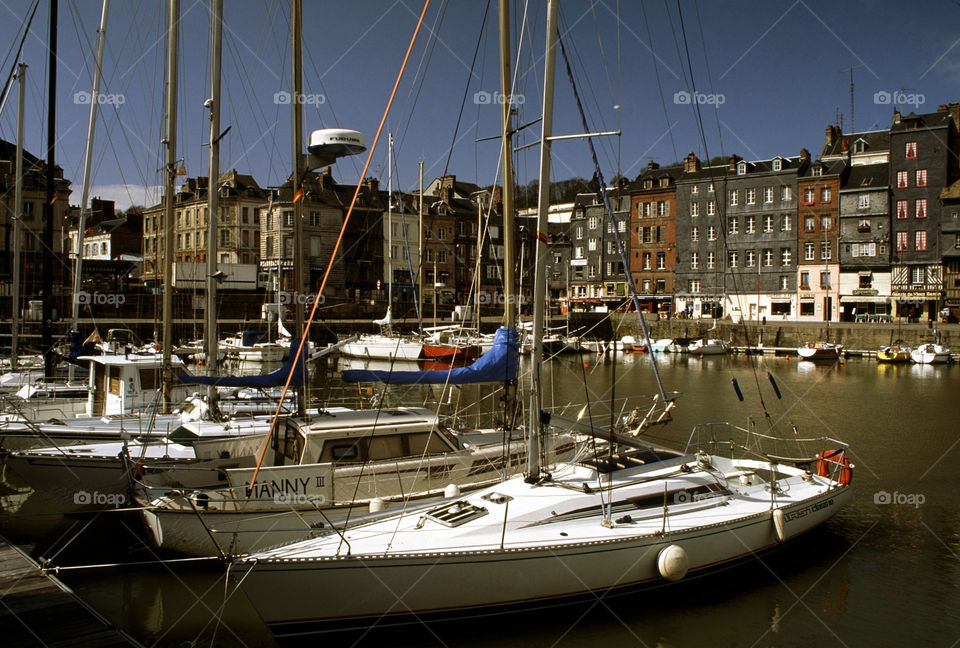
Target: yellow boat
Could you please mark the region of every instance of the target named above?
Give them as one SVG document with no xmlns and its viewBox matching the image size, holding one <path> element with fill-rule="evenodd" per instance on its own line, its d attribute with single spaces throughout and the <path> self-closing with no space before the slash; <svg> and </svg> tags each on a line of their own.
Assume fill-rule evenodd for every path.
<svg viewBox="0 0 960 648">
<path fill-rule="evenodd" d="M 909 347 L 887 346 L 877 351 L 876 358 L 878 362 L 893 363 L 903 363 L 911 361 L 911 350 Z"/>
</svg>

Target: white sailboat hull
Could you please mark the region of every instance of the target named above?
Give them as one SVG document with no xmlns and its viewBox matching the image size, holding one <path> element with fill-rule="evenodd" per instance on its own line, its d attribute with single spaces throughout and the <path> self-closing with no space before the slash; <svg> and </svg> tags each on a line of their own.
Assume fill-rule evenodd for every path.
<svg viewBox="0 0 960 648">
<path fill-rule="evenodd" d="M 346 356 L 377 359 L 417 360 L 422 356 L 423 343 L 385 336 L 361 336 L 357 341 L 345 344 L 340 349 L 341 354 Z"/>
</svg>

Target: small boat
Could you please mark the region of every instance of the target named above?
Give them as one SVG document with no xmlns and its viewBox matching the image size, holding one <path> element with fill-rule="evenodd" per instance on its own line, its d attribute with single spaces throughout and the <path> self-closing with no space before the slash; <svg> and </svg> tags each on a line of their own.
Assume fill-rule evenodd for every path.
<svg viewBox="0 0 960 648">
<path fill-rule="evenodd" d="M 423 342 L 418 339 L 408 338 L 393 333 L 392 326 L 392 317 L 391 310 L 388 306 L 385 318 L 373 322 L 381 326 L 381 333 L 360 335 L 354 340 L 344 344 L 340 348 L 341 354 L 345 356 L 373 359 L 400 360 L 419 360 L 423 354 Z"/>
<path fill-rule="evenodd" d="M 424 340 L 422 351 L 423 357 L 427 359 L 450 361 L 475 360 L 482 354 L 482 347 L 478 340 L 468 335 L 438 332 Z"/>
<path fill-rule="evenodd" d="M 266 335 L 258 331 L 243 331 L 234 336 L 224 338 L 220 341 L 219 350 L 228 357 L 232 357 L 244 361 L 267 363 L 281 362 L 289 349 L 277 343 L 265 341 Z"/>
<path fill-rule="evenodd" d="M 651 352 L 657 353 L 672 352 L 671 347 L 674 343 L 674 339 L 665 338 L 655 340 L 651 344 Z"/>
<path fill-rule="evenodd" d="M 649 350 L 647 346 L 644 342 L 636 340 L 632 335 L 622 336 L 621 341 L 623 345 L 623 350 L 628 353 L 645 353 Z"/>
<path fill-rule="evenodd" d="M 721 340 L 715 339 L 700 339 L 691 343 L 688 347 L 688 352 L 693 354 L 706 355 L 722 355 L 728 353 L 728 347 L 726 343 Z"/>
<path fill-rule="evenodd" d="M 904 363 L 911 361 L 911 350 L 909 347 L 893 346 L 886 346 L 876 352 L 876 358 L 877 362 L 888 363 Z"/>
<path fill-rule="evenodd" d="M 843 350 L 842 344 L 837 344 L 826 342 L 809 342 L 805 345 L 798 347 L 797 352 L 801 359 L 814 360 L 834 360 L 838 359 L 842 356 Z"/>
<path fill-rule="evenodd" d="M 943 346 L 931 343 L 926 343 L 918 347 L 911 352 L 910 357 L 913 362 L 919 364 L 932 364 L 949 362 L 951 351 Z"/>
</svg>

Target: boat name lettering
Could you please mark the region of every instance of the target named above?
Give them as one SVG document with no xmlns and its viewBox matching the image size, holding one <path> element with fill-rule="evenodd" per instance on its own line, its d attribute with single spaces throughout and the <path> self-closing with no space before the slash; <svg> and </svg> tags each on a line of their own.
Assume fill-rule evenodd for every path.
<svg viewBox="0 0 960 648">
<path fill-rule="evenodd" d="M 307 494 L 309 487 L 310 479 L 307 477 L 298 477 L 300 478 L 277 480 L 272 480 L 268 482 L 262 482 L 258 481 L 254 483 L 251 489 L 253 495 L 259 498 L 273 498 L 278 495 Z M 316 476 L 316 487 L 323 487 L 325 478 L 324 476 Z"/>
<path fill-rule="evenodd" d="M 834 504 L 834 499 L 816 503 L 811 505 L 794 511 L 788 512 L 785 516 L 785 520 L 787 522 L 802 518 L 809 514 L 829 507 Z"/>
</svg>

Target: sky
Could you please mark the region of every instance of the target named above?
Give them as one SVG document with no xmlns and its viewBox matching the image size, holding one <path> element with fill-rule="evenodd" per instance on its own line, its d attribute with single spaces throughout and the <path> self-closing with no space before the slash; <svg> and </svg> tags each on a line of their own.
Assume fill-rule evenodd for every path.
<svg viewBox="0 0 960 648">
<path fill-rule="evenodd" d="M 939 104 L 960 99 L 959 2 L 926 0 L 910 3 L 806 0 L 665 2 L 567 0 L 561 3 L 561 33 L 590 131 L 621 131 L 621 136 L 595 138 L 600 167 L 607 180 L 618 173 L 634 179 L 650 159 L 666 166 L 694 151 L 699 157 L 736 154 L 750 160 L 820 151 L 826 126 L 842 120 L 844 132 L 851 132 L 850 67 L 855 85 L 853 118 L 856 131 L 888 128 L 894 106 L 905 112 L 934 112 Z M 497 182 L 499 143 L 490 139 L 500 131 L 497 3 L 484 0 L 431 1 L 385 127 L 394 134 L 394 187 L 416 189 L 418 160 L 424 160 L 425 183 L 445 172 L 483 186 Z M 158 0 L 127 0 L 111 3 L 92 163 L 91 195 L 116 200 L 118 208 L 159 203 L 162 180 L 167 8 Z M 304 132 L 333 127 L 356 129 L 372 143 L 423 4 L 419 0 L 304 1 Z M 221 127 L 230 129 L 222 139 L 220 168 L 252 175 L 263 186 L 277 186 L 287 179 L 292 160 L 290 43 L 289 3 L 267 0 L 227 0 L 224 18 Z M 80 201 L 95 42 L 101 6 L 93 0 L 61 0 L 59 5 L 56 161 L 73 185 L 72 205 Z M 181 0 L 177 153 L 190 177 L 208 174 L 206 98 L 210 96 L 210 9 L 207 0 Z M 536 122 L 541 113 L 546 2 L 511 3 L 515 126 Z M 48 8 L 45 0 L 38 9 L 20 59 L 27 64 L 25 147 L 42 158 L 46 149 Z M 0 0 L 0 75 L 7 76 L 33 0 Z M 575 139 L 554 143 L 552 179 L 591 178 L 594 168 L 586 141 Z M 562 57 L 557 60 L 554 135 L 584 132 Z M 517 153 L 516 180 L 523 185 L 538 178 L 539 151 L 535 146 Z M 0 113 L 0 138 L 15 142 L 18 92 L 15 85 Z M 359 179 L 367 154 L 340 159 L 332 171 L 337 181 L 353 184 Z M 367 174 L 387 183 L 386 132 L 373 153 Z M 538 122 L 519 131 L 516 145 L 534 144 L 540 136 Z"/>
</svg>

